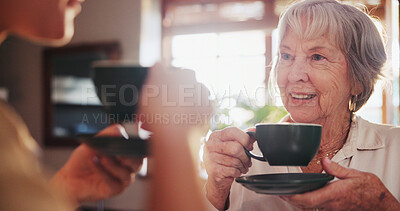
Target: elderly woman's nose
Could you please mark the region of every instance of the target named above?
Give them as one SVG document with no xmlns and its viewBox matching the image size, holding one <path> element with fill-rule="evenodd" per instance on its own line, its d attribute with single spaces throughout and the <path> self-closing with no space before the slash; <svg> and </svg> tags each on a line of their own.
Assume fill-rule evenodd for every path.
<svg viewBox="0 0 400 211">
<path fill-rule="evenodd" d="M 288 75 L 288 78 L 289 82 L 294 82 L 301 81 L 305 82 L 309 80 L 309 78 L 307 72 L 307 62 L 302 59 L 298 59 L 296 58 Z"/>
</svg>

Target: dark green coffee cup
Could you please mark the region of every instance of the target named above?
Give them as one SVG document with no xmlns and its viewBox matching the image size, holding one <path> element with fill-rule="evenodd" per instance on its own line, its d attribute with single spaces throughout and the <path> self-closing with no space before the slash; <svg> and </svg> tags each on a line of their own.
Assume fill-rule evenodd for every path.
<svg viewBox="0 0 400 211">
<path fill-rule="evenodd" d="M 320 145 L 322 126 L 315 124 L 307 124 L 297 123 L 291 124 L 284 123 L 280 124 L 256 124 L 256 132 L 247 132 L 250 136 L 254 137 L 263 155 L 264 156 L 257 156 L 245 149 L 245 151 L 248 156 L 261 161 L 268 161 L 269 165 L 274 166 L 307 166 L 308 164 L 313 158 L 317 152 Z"/>
<path fill-rule="evenodd" d="M 119 123 L 130 121 L 136 121 L 133 118 L 138 108 L 139 98 L 141 89 L 147 77 L 148 71 L 148 67 L 144 67 L 127 62 L 119 61 L 101 61 L 93 64 L 92 79 L 96 88 L 97 94 L 105 109 L 108 114 L 113 115 L 114 119 Z"/>
</svg>

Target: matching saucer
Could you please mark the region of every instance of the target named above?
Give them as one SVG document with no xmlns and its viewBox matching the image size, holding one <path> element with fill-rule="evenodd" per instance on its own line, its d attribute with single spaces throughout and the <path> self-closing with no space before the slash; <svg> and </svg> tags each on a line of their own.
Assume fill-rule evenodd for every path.
<svg viewBox="0 0 400 211">
<path fill-rule="evenodd" d="M 315 190 L 324 186 L 335 177 L 327 174 L 317 173 L 284 173 L 282 174 L 264 174 L 248 176 L 244 176 L 236 178 L 236 182 L 240 183 L 245 187 L 258 193 L 264 194 L 281 195 L 287 195 L 298 194 L 310 191 Z"/>
<path fill-rule="evenodd" d="M 144 157 L 148 156 L 148 149 L 149 141 L 141 139 L 142 138 L 137 137 L 126 139 L 122 137 L 88 137 L 82 136 L 77 139 L 103 154 L 115 156 L 136 157 Z"/>
</svg>

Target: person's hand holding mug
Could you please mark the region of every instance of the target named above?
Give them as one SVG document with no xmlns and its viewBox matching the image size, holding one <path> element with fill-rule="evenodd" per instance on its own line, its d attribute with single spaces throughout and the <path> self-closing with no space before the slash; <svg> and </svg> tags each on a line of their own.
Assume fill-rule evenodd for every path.
<svg viewBox="0 0 400 211">
<path fill-rule="evenodd" d="M 209 200 L 217 209 L 222 210 L 227 207 L 229 202 L 228 198 L 231 186 L 235 178 L 247 172 L 251 164 L 250 157 L 262 161 L 268 161 L 270 165 L 283 165 L 287 166 L 294 165 L 306 165 L 311 161 L 318 149 L 321 138 L 321 126 L 312 124 L 257 124 L 256 128 L 252 128 L 246 133 L 237 128 L 227 128 L 223 130 L 214 132 L 210 137 L 206 145 L 204 156 L 204 160 L 209 177 L 206 184 L 207 196 Z M 253 144 L 255 140 L 264 156 L 256 156 L 250 152 L 253 148 Z"/>
<path fill-rule="evenodd" d="M 206 185 L 207 199 L 219 210 L 224 210 L 226 203 L 229 203 L 228 198 L 231 186 L 235 178 L 239 177 L 242 174 L 247 173 L 252 162 L 243 149 L 243 147 L 249 150 L 253 150 L 254 139 L 243 131 L 235 127 L 230 127 L 222 130 L 213 132 L 210 136 L 205 146 L 204 157 L 204 161 L 208 177 Z"/>
</svg>

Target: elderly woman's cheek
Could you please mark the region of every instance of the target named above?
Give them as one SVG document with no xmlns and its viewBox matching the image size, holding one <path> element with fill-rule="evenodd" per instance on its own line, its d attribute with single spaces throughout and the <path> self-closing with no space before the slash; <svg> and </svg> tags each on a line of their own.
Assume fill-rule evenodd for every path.
<svg viewBox="0 0 400 211">
<path fill-rule="evenodd" d="M 319 106 L 322 113 L 327 114 L 331 113 L 332 110 L 334 110 L 333 107 L 335 98 L 334 100 L 332 97 L 326 96 L 324 97 L 322 96 L 319 101 Z"/>
<path fill-rule="evenodd" d="M 319 102 L 319 106 L 321 110 L 322 113 L 327 114 L 331 114 L 335 112 L 342 112 L 346 110 L 346 101 L 348 93 L 348 89 L 345 84 L 337 83 L 332 83 L 328 86 L 324 87 L 324 91 L 322 91 L 320 97 Z"/>
<path fill-rule="evenodd" d="M 276 68 L 276 76 L 277 83 L 279 87 L 280 88 L 285 87 L 288 82 L 288 75 L 290 71 L 290 67 L 287 65 L 279 63 L 277 67 Z"/>
<path fill-rule="evenodd" d="M 279 93 L 275 92 L 273 97 L 278 98 L 276 99 L 280 98 L 285 105 L 288 100 L 288 96 L 287 95 L 286 88 L 288 81 L 288 72 L 287 68 L 283 68 L 278 66 L 276 74 L 276 77 L 278 89 Z"/>
</svg>

